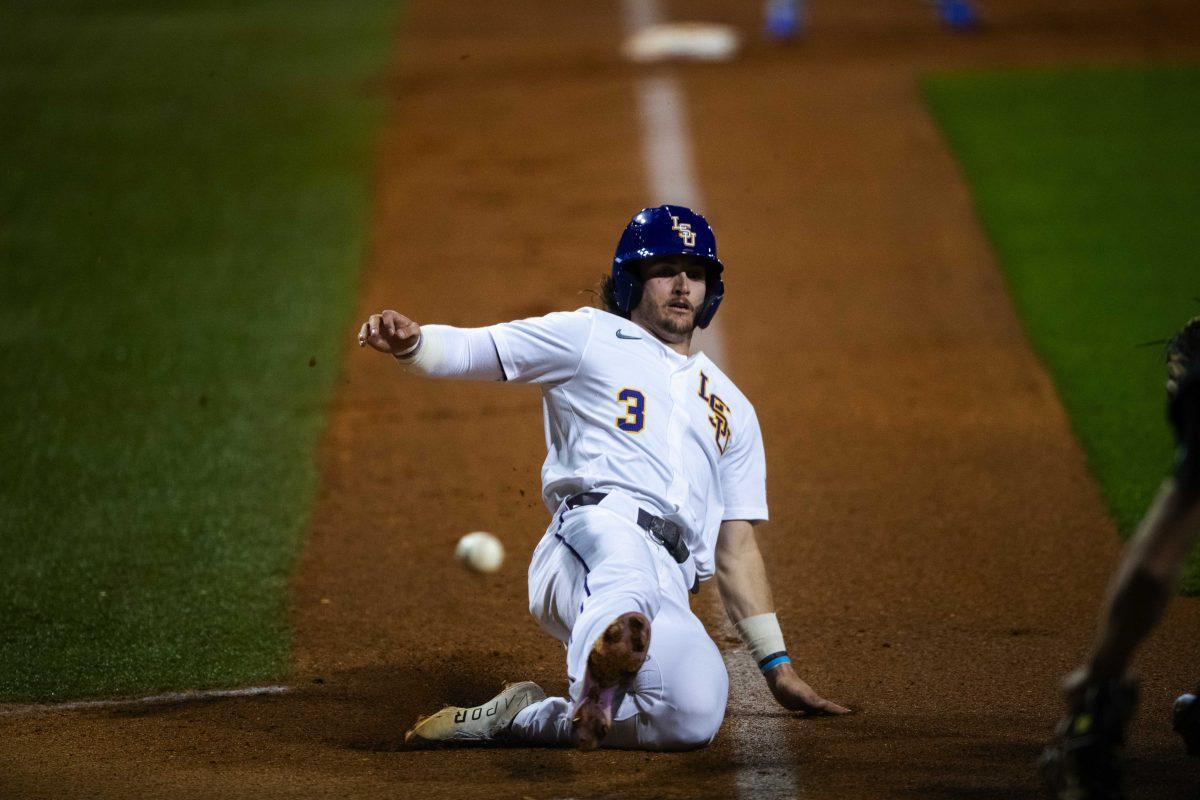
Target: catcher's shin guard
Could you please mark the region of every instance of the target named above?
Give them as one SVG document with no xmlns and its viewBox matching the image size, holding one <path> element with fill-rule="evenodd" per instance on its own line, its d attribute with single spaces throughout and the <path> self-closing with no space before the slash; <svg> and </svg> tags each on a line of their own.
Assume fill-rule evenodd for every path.
<svg viewBox="0 0 1200 800">
<path fill-rule="evenodd" d="M 1120 800 L 1124 797 L 1119 749 L 1124 740 L 1125 730 L 1136 706 L 1137 698 L 1136 686 L 1131 681 L 1106 681 L 1085 686 L 1082 702 L 1079 709 L 1062 720 L 1051 743 L 1044 750 L 1040 766 L 1043 779 L 1052 796 L 1060 800 Z"/>
<path fill-rule="evenodd" d="M 1187 751 L 1190 755 L 1200 757 L 1200 684 L 1196 689 L 1177 698 L 1174 704 L 1172 718 L 1174 730 L 1183 738 Z"/>
<path fill-rule="evenodd" d="M 651 632 L 649 619 L 637 612 L 629 612 L 617 617 L 597 640 L 590 652 L 578 702 L 575 707 L 572 722 L 579 748 L 585 750 L 595 749 L 607 734 L 612 724 L 612 713 L 619 699 L 620 690 L 630 685 L 647 658 Z"/>
</svg>

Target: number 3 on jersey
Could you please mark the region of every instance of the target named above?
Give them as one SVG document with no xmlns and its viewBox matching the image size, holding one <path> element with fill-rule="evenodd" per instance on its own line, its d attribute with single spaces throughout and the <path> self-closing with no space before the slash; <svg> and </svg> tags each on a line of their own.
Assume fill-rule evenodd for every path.
<svg viewBox="0 0 1200 800">
<path fill-rule="evenodd" d="M 625 414 L 616 418 L 616 426 L 625 432 L 637 433 L 643 430 L 645 422 L 645 398 L 642 392 L 635 389 L 626 388 L 617 393 L 617 401 L 625 405 Z"/>
</svg>

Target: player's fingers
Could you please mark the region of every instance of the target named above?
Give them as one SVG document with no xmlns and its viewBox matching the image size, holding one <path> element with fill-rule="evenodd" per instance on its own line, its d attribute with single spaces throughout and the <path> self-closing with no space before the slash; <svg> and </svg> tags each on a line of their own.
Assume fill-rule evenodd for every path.
<svg viewBox="0 0 1200 800">
<path fill-rule="evenodd" d="M 394 334 L 401 338 L 407 338 L 410 334 L 410 330 L 415 324 L 412 320 L 397 312 L 389 310 L 385 312 L 393 326 Z"/>
<path fill-rule="evenodd" d="M 385 310 L 380 313 L 380 334 L 386 338 L 390 338 L 394 332 L 394 325 L 391 311 Z"/>
<path fill-rule="evenodd" d="M 380 321 L 380 315 L 375 314 L 370 316 L 368 321 L 369 331 L 369 337 L 375 337 L 379 335 Z"/>
<path fill-rule="evenodd" d="M 839 705 L 831 701 L 826 700 L 822 698 L 817 698 L 813 704 L 812 713 L 831 715 L 841 715 L 851 713 L 850 709 Z"/>
<path fill-rule="evenodd" d="M 369 332 L 367 323 L 363 323 L 360 329 L 358 336 L 358 342 L 360 347 L 365 345 L 367 337 Z"/>
</svg>

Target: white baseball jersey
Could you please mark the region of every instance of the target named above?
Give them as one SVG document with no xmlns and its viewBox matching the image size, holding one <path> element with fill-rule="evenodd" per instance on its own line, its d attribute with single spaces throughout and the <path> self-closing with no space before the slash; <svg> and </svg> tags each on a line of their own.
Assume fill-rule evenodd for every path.
<svg viewBox="0 0 1200 800">
<path fill-rule="evenodd" d="M 765 458 L 759 425 L 752 404 L 703 352 L 684 357 L 629 320 L 593 307 L 489 326 L 507 380 L 541 385 L 548 452 L 542 471 L 543 500 L 552 512 L 568 497 L 583 491 L 619 490 L 635 497 L 647 510 L 682 525 L 700 579 L 714 573 L 714 547 L 722 520 L 766 520 Z"/>
</svg>

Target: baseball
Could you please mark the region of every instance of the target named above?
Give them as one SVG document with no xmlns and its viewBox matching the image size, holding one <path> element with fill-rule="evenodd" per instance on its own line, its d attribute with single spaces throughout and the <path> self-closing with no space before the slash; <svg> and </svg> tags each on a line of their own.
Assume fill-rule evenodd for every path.
<svg viewBox="0 0 1200 800">
<path fill-rule="evenodd" d="M 496 572 L 502 565 L 504 558 L 504 548 L 498 538 L 487 532 L 478 531 L 466 534 L 459 541 L 456 547 L 455 556 L 458 561 L 473 572 L 488 574 Z"/>
</svg>

